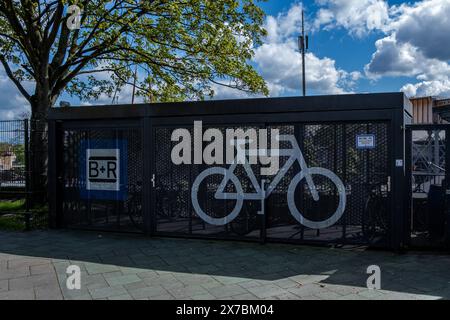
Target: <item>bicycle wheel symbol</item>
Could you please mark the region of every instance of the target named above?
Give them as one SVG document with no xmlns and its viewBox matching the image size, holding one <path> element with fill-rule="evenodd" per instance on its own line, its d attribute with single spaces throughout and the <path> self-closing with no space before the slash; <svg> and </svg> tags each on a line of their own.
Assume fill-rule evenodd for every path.
<svg viewBox="0 0 450 320">
<path fill-rule="evenodd" d="M 342 182 L 336 174 L 329 170 L 324 168 L 309 168 L 308 173 L 311 177 L 315 175 L 325 177 L 329 179 L 337 189 L 339 196 L 339 203 L 336 210 L 328 219 L 320 221 L 313 221 L 306 218 L 298 209 L 295 203 L 295 191 L 302 179 L 306 178 L 306 173 L 303 171 L 299 172 L 292 180 L 289 186 L 287 198 L 289 210 L 293 216 L 298 222 L 307 227 L 313 229 L 322 229 L 327 228 L 335 224 L 342 216 L 345 210 L 346 202 L 346 197 L 345 188 Z"/>
<path fill-rule="evenodd" d="M 193 184 L 191 192 L 191 196 L 192 204 L 196 213 L 207 223 L 213 225 L 225 225 L 229 223 L 235 219 L 239 214 L 242 208 L 244 199 L 242 186 L 238 178 L 232 173 L 228 170 L 224 168 L 218 167 L 214 167 L 212 168 L 208 168 L 198 175 Z M 220 218 L 215 218 L 204 212 L 199 203 L 198 197 L 198 193 L 200 188 L 201 183 L 208 177 L 214 175 L 221 175 L 224 177 L 221 179 L 226 179 L 234 184 L 236 193 L 236 197 L 232 199 L 237 201 L 232 212 L 225 216 Z"/>
</svg>

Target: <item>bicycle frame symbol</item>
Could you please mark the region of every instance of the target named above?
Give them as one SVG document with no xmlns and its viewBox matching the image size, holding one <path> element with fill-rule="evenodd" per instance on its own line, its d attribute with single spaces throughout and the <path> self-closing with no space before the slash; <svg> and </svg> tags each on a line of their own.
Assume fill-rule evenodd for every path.
<svg viewBox="0 0 450 320">
<path fill-rule="evenodd" d="M 288 157 L 288 159 L 282 167 L 276 174 L 266 189 L 264 180 L 259 184 L 249 162 L 247 160 L 247 156 L 266 154 L 266 150 L 245 150 L 245 145 L 249 142 L 245 140 L 238 140 L 234 143 L 237 147 L 237 155 L 233 162 L 229 168 L 216 167 L 208 168 L 199 174 L 192 185 L 191 198 L 194 209 L 198 216 L 206 222 L 212 225 L 226 225 L 235 219 L 239 214 L 242 208 L 244 200 L 261 200 L 261 210 L 258 214 L 265 214 L 264 209 L 264 199 L 268 198 L 296 161 L 300 164 L 301 171 L 297 173 L 290 183 L 287 194 L 287 201 L 290 212 L 297 221 L 308 228 L 317 229 L 323 229 L 334 225 L 342 216 L 345 210 L 346 202 L 346 191 L 343 183 L 337 175 L 328 169 L 317 167 L 308 167 L 294 135 L 279 135 L 276 140 L 289 142 L 293 147 L 289 149 L 279 149 L 271 150 L 271 156 Z M 321 221 L 315 221 L 307 219 L 297 208 L 295 202 L 295 190 L 302 179 L 305 179 L 314 201 L 319 201 L 320 197 L 313 179 L 313 175 L 326 177 L 330 180 L 338 190 L 339 198 L 339 203 L 336 210 L 328 219 Z M 219 218 L 212 217 L 202 210 L 198 200 L 198 194 L 200 185 L 204 179 L 212 175 L 222 175 L 224 176 L 213 197 L 218 200 L 236 200 L 235 206 L 231 213 L 223 217 Z M 239 164 L 243 166 L 255 191 L 251 193 L 245 193 L 238 178 L 234 173 L 235 169 Z M 229 182 L 234 184 L 236 192 L 224 192 Z M 244 145 L 244 149 L 240 148 Z"/>
</svg>

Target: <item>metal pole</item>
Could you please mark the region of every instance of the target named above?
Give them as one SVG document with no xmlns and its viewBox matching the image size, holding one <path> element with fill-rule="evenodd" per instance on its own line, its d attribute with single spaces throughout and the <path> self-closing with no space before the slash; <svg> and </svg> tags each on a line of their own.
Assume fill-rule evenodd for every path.
<svg viewBox="0 0 450 320">
<path fill-rule="evenodd" d="M 305 66 L 305 41 L 304 22 L 304 11 L 302 8 L 302 33 L 301 42 L 302 64 L 302 82 L 303 96 L 306 96 L 306 85 Z"/>
<path fill-rule="evenodd" d="M 26 231 L 31 230 L 31 222 L 30 201 L 30 166 L 29 159 L 30 161 L 29 155 L 30 151 L 29 144 L 29 124 L 28 119 L 23 119 L 24 132 L 24 136 L 25 168 L 25 221 Z"/>
</svg>

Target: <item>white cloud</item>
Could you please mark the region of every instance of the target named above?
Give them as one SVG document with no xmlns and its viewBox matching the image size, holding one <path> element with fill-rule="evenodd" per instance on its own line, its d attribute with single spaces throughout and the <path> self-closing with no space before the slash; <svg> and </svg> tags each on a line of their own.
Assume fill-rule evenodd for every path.
<svg viewBox="0 0 450 320">
<path fill-rule="evenodd" d="M 392 7 L 390 11 L 393 17 L 390 23 L 386 28 L 390 34 L 376 42 L 376 51 L 373 55 L 371 61 L 365 67 L 366 74 L 370 77 L 378 78 L 382 76 L 399 76 L 416 77 L 418 83 L 406 83 L 400 90 L 411 96 L 450 95 L 450 66 L 448 62 L 450 58 L 450 45 L 448 32 L 450 28 L 450 0 L 426 0 L 410 5 L 403 5 L 396 7 Z"/>
<path fill-rule="evenodd" d="M 255 49 L 255 56 L 253 60 L 262 76 L 267 82 L 271 96 L 288 95 L 298 94 L 301 87 L 301 57 L 297 47 L 297 37 L 301 22 L 301 13 L 302 9 L 301 4 L 295 4 L 286 12 L 282 13 L 275 17 L 268 16 L 265 23 L 265 27 L 268 33 L 264 44 Z M 349 92 L 362 74 L 355 72 L 349 73 L 336 67 L 334 60 L 326 57 L 320 58 L 311 53 L 306 53 L 306 72 L 307 92 L 321 94 L 337 94 Z"/>
<path fill-rule="evenodd" d="M 415 84 L 405 84 L 400 90 L 410 97 L 417 96 L 437 96 L 446 97 L 450 96 L 450 78 L 446 76 L 446 78 L 438 80 L 427 81 L 423 81 Z"/>
<path fill-rule="evenodd" d="M 321 28 L 329 29 L 336 28 L 343 28 L 348 30 L 349 34 L 361 37 L 372 31 L 384 33 L 384 37 L 375 42 L 376 50 L 370 61 L 365 67 L 365 73 L 369 78 L 376 79 L 386 76 L 399 77 L 399 76 L 416 77 L 417 83 L 407 83 L 400 89 L 410 95 L 441 95 L 450 93 L 450 84 L 449 80 L 450 68 L 450 47 L 449 34 L 450 26 L 450 0 L 425 0 L 416 2 L 412 4 L 408 3 L 389 7 L 387 1 L 381 0 L 315 0 L 320 8 L 316 14 L 314 25 L 316 29 Z"/>
<path fill-rule="evenodd" d="M 389 28 L 395 32 L 398 43 L 408 43 L 419 49 L 425 57 L 438 59 L 443 61 L 450 60 L 450 44 L 449 40 L 450 20 L 450 0 L 426 0 L 410 5 L 402 5 L 398 7 L 393 7 L 391 12 L 397 16 L 390 24 Z"/>
<path fill-rule="evenodd" d="M 133 85 L 125 85 L 118 91 L 117 91 L 114 102 L 113 101 L 114 96 L 110 98 L 107 94 L 103 93 L 95 100 L 84 101 L 80 103 L 83 105 L 101 105 L 122 104 L 131 104 L 132 100 L 133 90 Z M 143 97 L 135 95 L 135 103 L 143 103 L 144 101 Z"/>
<path fill-rule="evenodd" d="M 30 111 L 30 106 L 28 102 L 21 94 L 12 82 L 7 76 L 2 66 L 0 68 L 0 120 L 6 120 L 21 119 L 24 114 L 28 114 Z"/>
<path fill-rule="evenodd" d="M 323 28 L 328 30 L 334 28 L 343 28 L 348 29 L 351 34 L 356 36 L 361 37 L 371 31 L 384 29 L 390 20 L 389 15 L 389 8 L 387 2 L 382 0 L 316 0 L 316 2 L 321 8 L 317 11 L 314 23 L 315 29 Z"/>
<path fill-rule="evenodd" d="M 217 100 L 238 99 L 242 99 L 251 98 L 262 97 L 262 95 L 260 94 L 252 94 L 236 89 L 226 86 L 215 84 L 212 85 L 212 90 L 214 91 L 214 95 L 213 100 Z"/>
</svg>

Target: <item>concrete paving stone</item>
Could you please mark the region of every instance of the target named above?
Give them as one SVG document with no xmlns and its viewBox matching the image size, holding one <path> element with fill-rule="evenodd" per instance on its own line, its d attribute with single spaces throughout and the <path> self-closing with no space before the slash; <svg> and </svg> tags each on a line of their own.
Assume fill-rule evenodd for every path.
<svg viewBox="0 0 450 320">
<path fill-rule="evenodd" d="M 120 271 L 114 271 L 110 272 L 102 273 L 102 275 L 105 279 L 117 277 L 123 276 L 123 273 Z"/>
<path fill-rule="evenodd" d="M 340 297 L 336 299 L 338 300 L 369 300 L 369 299 L 363 296 L 356 294 L 349 294 L 347 295 L 343 295 Z"/>
<path fill-rule="evenodd" d="M 141 269 L 141 270 L 142 272 L 137 273 L 137 276 L 142 279 L 156 277 L 158 277 L 158 273 L 152 270 L 142 271 L 146 269 Z"/>
<path fill-rule="evenodd" d="M 239 282 L 238 285 L 246 289 L 249 288 L 254 287 L 261 286 L 265 284 L 269 284 L 271 282 L 269 281 L 265 281 L 252 279 L 247 281 L 241 282 Z"/>
<path fill-rule="evenodd" d="M 97 299 L 106 298 L 113 296 L 119 295 L 126 294 L 128 293 L 126 289 L 124 287 L 120 286 L 116 286 L 114 287 L 108 287 L 93 289 L 89 289 L 89 291 L 93 299 Z"/>
<path fill-rule="evenodd" d="M 209 281 L 201 283 L 201 286 L 206 289 L 208 290 L 209 289 L 223 286 L 223 284 L 218 281 L 214 279 L 210 279 Z"/>
<path fill-rule="evenodd" d="M 248 291 L 253 294 L 258 298 L 262 299 L 264 298 L 276 296 L 286 293 L 286 290 L 272 284 L 267 284 L 269 285 L 265 285 L 254 287 L 248 288 Z"/>
<path fill-rule="evenodd" d="M 106 278 L 106 280 L 110 286 L 124 285 L 133 283 L 140 282 L 141 280 L 137 275 L 133 274 L 129 275 L 123 275 L 119 276 L 111 277 Z"/>
<path fill-rule="evenodd" d="M 107 273 L 109 272 L 120 271 L 120 269 L 118 266 L 112 265 L 105 265 L 98 263 L 85 263 L 85 266 L 87 271 L 90 275 Z"/>
<path fill-rule="evenodd" d="M 133 300 L 133 297 L 131 295 L 127 294 L 122 294 L 124 295 L 120 295 L 109 297 L 108 300 Z"/>
<path fill-rule="evenodd" d="M 287 292 L 280 295 L 273 297 L 274 298 L 278 300 L 299 300 L 299 297 L 291 293 Z"/>
<path fill-rule="evenodd" d="M 257 300 L 257 297 L 254 295 L 248 292 L 246 293 L 240 294 L 232 296 L 231 299 L 234 300 Z"/>
<path fill-rule="evenodd" d="M 331 284 L 327 283 L 326 286 L 328 290 L 344 295 L 356 294 L 367 289 L 366 287 L 357 287 L 353 286 L 341 285 Z"/>
<path fill-rule="evenodd" d="M 370 299 L 375 298 L 387 293 L 383 293 L 382 291 L 371 289 L 366 289 L 356 293 L 359 295 L 366 298 Z"/>
<path fill-rule="evenodd" d="M 24 257 L 19 257 L 14 259 L 8 260 L 8 269 L 18 269 L 22 267 L 27 267 L 40 265 L 44 264 L 48 264 L 52 261 L 50 259 L 40 258 L 28 257 L 22 258 Z"/>
<path fill-rule="evenodd" d="M 287 291 L 296 295 L 300 297 L 310 296 L 315 295 L 319 293 L 329 291 L 329 289 L 316 284 L 306 284 L 308 285 L 303 285 L 290 288 L 286 289 Z"/>
<path fill-rule="evenodd" d="M 167 282 L 163 282 L 159 284 L 167 290 L 181 288 L 187 286 L 180 281 L 171 281 Z M 203 284 L 202 285 L 203 287 Z"/>
<path fill-rule="evenodd" d="M 34 288 L 36 300 L 61 300 L 63 299 L 63 295 L 59 286 L 52 285 L 50 286 L 46 286 L 38 287 Z"/>
<path fill-rule="evenodd" d="M 339 299 L 342 295 L 339 294 L 332 291 L 323 291 L 325 292 L 320 292 L 313 295 L 322 300 L 335 300 Z"/>
<path fill-rule="evenodd" d="M 6 280 L 0 280 L 0 292 L 7 291 L 9 288 L 8 284 L 8 280 L 4 279 Z"/>
<path fill-rule="evenodd" d="M 143 280 L 139 280 L 141 281 L 125 284 L 122 286 L 128 291 L 129 291 L 142 288 L 147 287 L 147 285 Z"/>
<path fill-rule="evenodd" d="M 232 296 L 247 293 L 249 292 L 245 289 L 236 284 L 231 284 L 233 285 L 226 285 L 218 287 L 216 287 L 208 289 L 208 292 L 217 298 L 231 297 Z"/>
<path fill-rule="evenodd" d="M 30 272 L 29 267 L 20 267 L 22 268 L 14 269 L 7 269 L 5 272 L 3 269 L 1 273 L 0 271 L 0 280 L 6 280 L 10 279 L 19 278 L 25 277 L 30 275 Z"/>
<path fill-rule="evenodd" d="M 27 288 L 29 289 L 9 290 L 11 291 L 0 292 L 0 300 L 34 300 L 35 298 L 35 294 L 33 288 Z"/>
<path fill-rule="evenodd" d="M 57 284 L 58 282 L 56 276 L 53 274 L 44 274 L 40 275 L 37 275 L 11 279 L 9 281 L 9 286 L 10 290 L 28 289 L 41 286 L 47 286 L 54 283 Z"/>
<path fill-rule="evenodd" d="M 81 287 L 94 290 L 92 289 L 98 289 L 108 287 L 109 285 L 101 274 L 94 274 L 96 275 L 91 275 L 83 277 L 81 277 Z"/>
<path fill-rule="evenodd" d="M 212 276 L 199 274 L 178 274 L 174 276 L 171 276 L 175 278 L 173 279 L 181 282 L 186 285 L 197 284 L 201 284 L 211 282 L 217 282 Z"/>
<path fill-rule="evenodd" d="M 129 274 L 136 274 L 141 273 L 146 271 L 146 269 L 139 268 L 133 267 L 126 267 L 120 266 L 120 270 L 124 275 Z"/>
<path fill-rule="evenodd" d="M 273 284 L 283 289 L 285 289 L 297 286 L 298 284 L 298 283 L 288 278 L 283 279 L 274 281 L 273 280 Z"/>
<path fill-rule="evenodd" d="M 217 298 L 214 295 L 210 294 L 206 293 L 208 294 L 193 295 L 195 296 L 189 297 L 193 300 L 214 300 Z"/>
<path fill-rule="evenodd" d="M 128 292 L 134 299 L 147 298 L 155 297 L 155 296 L 167 294 L 168 292 L 167 290 L 160 286 L 156 285 L 157 286 L 148 286 L 141 288 L 130 290 L 128 290 Z"/>
<path fill-rule="evenodd" d="M 312 275 L 308 275 L 296 276 L 290 277 L 290 279 L 298 283 L 303 285 L 315 283 L 319 283 L 323 281 L 324 281 L 330 277 L 329 275 L 324 275 L 310 274 Z"/>
<path fill-rule="evenodd" d="M 82 298 L 87 296 L 90 298 L 87 300 L 91 300 L 92 298 L 87 288 L 76 289 L 70 290 L 65 287 L 62 287 L 60 288 L 64 299 L 67 300 L 77 300 L 78 298 Z"/>
<path fill-rule="evenodd" d="M 159 276 L 155 277 L 145 278 L 142 280 L 149 286 L 151 286 L 165 284 L 173 282 L 174 283 L 180 283 L 181 281 L 179 280 L 171 274 L 165 274 L 167 275 Z"/>
<path fill-rule="evenodd" d="M 55 273 L 55 269 L 52 263 L 48 263 L 50 264 L 44 264 L 40 265 L 30 266 L 30 271 L 31 275 L 47 274 L 51 274 Z"/>
<path fill-rule="evenodd" d="M 147 299 L 150 300 L 174 300 L 174 297 L 171 295 L 167 293 L 168 294 L 165 294 L 153 296 Z"/>
<path fill-rule="evenodd" d="M 393 293 L 389 293 L 378 296 L 372 299 L 376 300 L 415 300 L 413 295 L 411 295 L 403 293 L 391 292 Z"/>
<path fill-rule="evenodd" d="M 199 285 L 193 285 L 191 286 L 187 286 L 179 288 L 169 289 L 168 292 L 177 299 L 182 299 L 191 297 L 197 295 L 207 294 L 209 293 L 206 289 Z"/>
<path fill-rule="evenodd" d="M 225 285 L 233 284 L 237 284 L 239 283 L 248 281 L 248 279 L 247 278 L 228 276 L 213 276 L 214 279 Z"/>
</svg>

